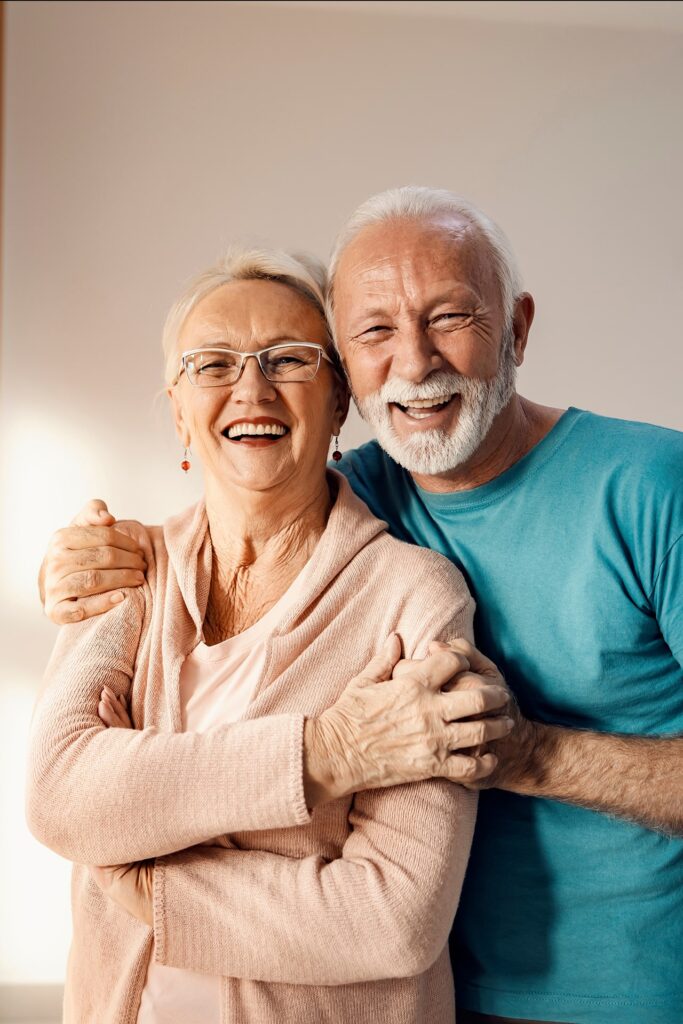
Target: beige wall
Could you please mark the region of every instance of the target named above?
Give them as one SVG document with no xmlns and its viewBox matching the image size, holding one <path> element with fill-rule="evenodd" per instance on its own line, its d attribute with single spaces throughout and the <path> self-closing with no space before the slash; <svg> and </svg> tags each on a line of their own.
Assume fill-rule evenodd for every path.
<svg viewBox="0 0 683 1024">
<path fill-rule="evenodd" d="M 325 255 L 336 228 L 360 200 L 378 189 L 413 181 L 458 189 L 490 212 L 510 234 L 539 309 L 520 388 L 535 399 L 683 428 L 681 389 L 682 155 L 683 35 L 665 32 L 469 21 L 401 13 L 332 9 L 242 6 L 225 3 L 9 3 L 5 187 L 2 495 L 4 508 L 3 551 L 2 778 L 4 799 L 0 902 L 16 925 L 0 937 L 0 981 L 59 980 L 68 939 L 67 866 L 33 842 L 22 825 L 22 769 L 30 704 L 54 634 L 37 609 L 34 578 L 46 537 L 92 495 L 106 496 L 118 514 L 156 521 L 196 497 L 200 481 L 181 476 L 180 453 L 162 403 L 154 403 L 161 372 L 158 338 L 165 310 L 186 277 L 210 262 L 235 237 L 306 248 Z M 355 422 L 341 438 L 345 447 L 367 436 Z"/>
</svg>

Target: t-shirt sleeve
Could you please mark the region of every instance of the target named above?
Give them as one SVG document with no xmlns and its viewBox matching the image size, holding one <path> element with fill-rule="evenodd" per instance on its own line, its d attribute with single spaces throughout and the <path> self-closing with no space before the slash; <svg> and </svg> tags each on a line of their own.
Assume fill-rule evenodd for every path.
<svg viewBox="0 0 683 1024">
<path fill-rule="evenodd" d="M 683 533 L 674 540 L 658 568 L 651 597 L 652 604 L 664 639 L 679 664 L 683 667 Z"/>
</svg>

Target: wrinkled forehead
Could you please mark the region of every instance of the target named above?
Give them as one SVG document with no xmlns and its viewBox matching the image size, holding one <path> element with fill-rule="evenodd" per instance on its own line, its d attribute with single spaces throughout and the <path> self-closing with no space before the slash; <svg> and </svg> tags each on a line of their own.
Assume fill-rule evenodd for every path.
<svg viewBox="0 0 683 1024">
<path fill-rule="evenodd" d="M 430 301 L 430 297 L 447 289 L 460 287 L 473 291 L 489 302 L 498 300 L 500 291 L 488 244 L 477 227 L 462 217 L 451 215 L 427 220 L 403 220 L 372 225 L 362 230 L 345 249 L 340 259 L 334 281 L 335 308 L 354 307 L 369 301 L 387 303 L 395 296 L 416 304 Z"/>
<path fill-rule="evenodd" d="M 325 344 L 327 337 L 325 322 L 311 301 L 290 286 L 276 281 L 257 279 L 232 281 L 215 289 L 201 299 L 186 318 L 179 336 L 180 351 L 206 344 L 223 345 L 237 349 L 254 349 L 285 340 L 311 341 Z"/>
</svg>

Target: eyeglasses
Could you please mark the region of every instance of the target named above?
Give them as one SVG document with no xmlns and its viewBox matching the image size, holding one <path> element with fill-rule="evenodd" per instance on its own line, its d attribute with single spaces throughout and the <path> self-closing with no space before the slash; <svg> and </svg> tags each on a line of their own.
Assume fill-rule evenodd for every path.
<svg viewBox="0 0 683 1024">
<path fill-rule="evenodd" d="M 319 370 L 321 359 L 325 359 L 334 366 L 334 362 L 320 344 L 307 342 L 287 342 L 252 352 L 241 352 L 218 347 L 190 350 L 182 353 L 180 366 L 173 387 L 184 371 L 192 385 L 200 387 L 222 386 L 235 384 L 241 376 L 246 362 L 251 357 L 255 358 L 265 379 L 273 383 L 305 382 L 313 379 Z"/>
</svg>

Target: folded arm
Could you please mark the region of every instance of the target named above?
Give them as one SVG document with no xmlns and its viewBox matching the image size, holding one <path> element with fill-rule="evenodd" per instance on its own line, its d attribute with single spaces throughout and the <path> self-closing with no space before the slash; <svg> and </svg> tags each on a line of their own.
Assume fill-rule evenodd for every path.
<svg viewBox="0 0 683 1024">
<path fill-rule="evenodd" d="M 476 806 L 475 795 L 444 781 L 438 780 L 356 795 L 350 816 L 352 831 L 339 858 L 328 862 L 318 855 L 297 859 L 266 852 L 210 847 L 185 851 L 156 861 L 154 872 L 154 922 L 156 957 L 159 962 L 206 973 L 273 982 L 332 985 L 414 975 L 427 970 L 444 948 L 457 905 L 472 838 Z"/>
<path fill-rule="evenodd" d="M 141 591 L 134 591 L 106 617 L 97 617 L 61 629 L 32 722 L 27 795 L 27 816 L 30 829 L 40 841 L 71 861 L 106 865 L 158 856 L 179 850 L 224 833 L 303 824 L 310 819 L 303 791 L 303 714 L 287 714 L 232 724 L 203 734 L 161 732 L 156 729 L 107 729 L 97 715 L 102 688 L 107 685 L 114 694 L 129 695 L 144 618 L 145 602 Z"/>
</svg>

